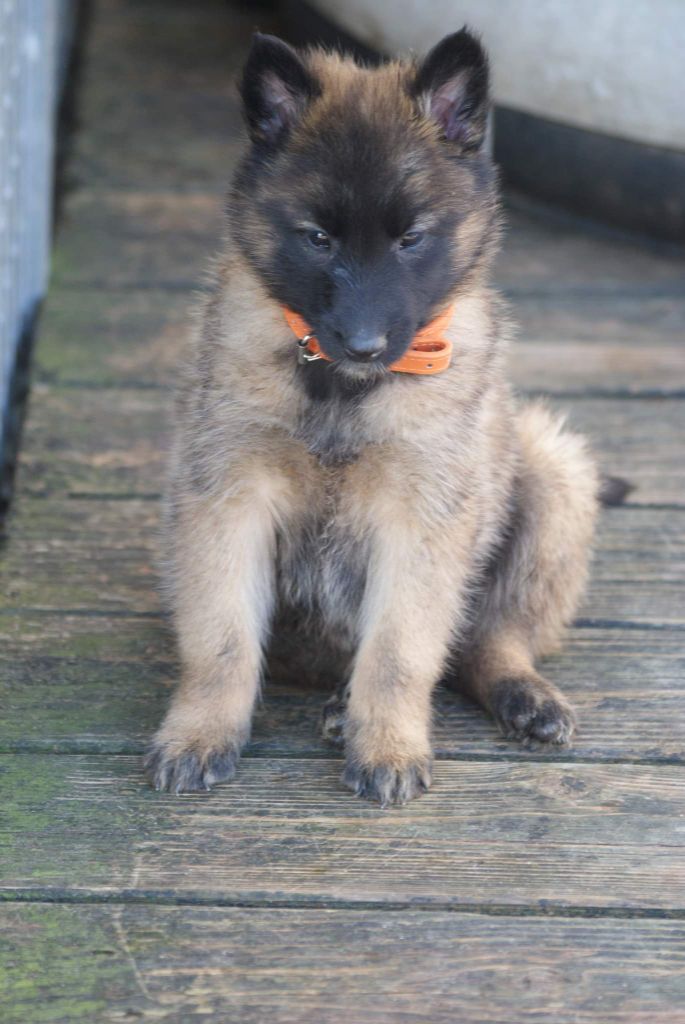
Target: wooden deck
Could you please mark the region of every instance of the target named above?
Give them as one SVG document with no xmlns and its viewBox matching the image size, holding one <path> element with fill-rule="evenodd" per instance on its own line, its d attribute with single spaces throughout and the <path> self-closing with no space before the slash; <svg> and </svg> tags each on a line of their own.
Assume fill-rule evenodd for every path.
<svg viewBox="0 0 685 1024">
<path fill-rule="evenodd" d="M 231 81 L 253 24 L 220 0 L 96 0 L 80 86 L 80 124 L 69 163 L 70 189 L 55 250 L 52 286 L 41 328 L 15 502 L 2 557 L 0 683 L 0 1019 L 5 1023 L 148 1020 L 344 1024 L 685 1023 L 685 395 L 685 259 L 514 205 L 498 276 L 523 328 L 512 356 L 512 373 L 523 392 L 547 392 L 593 440 L 606 468 L 638 485 L 627 506 L 603 514 L 592 586 L 565 650 L 545 667 L 580 709 L 580 734 L 573 751 L 531 754 L 503 741 L 476 709 L 446 693 L 437 699 L 435 784 L 430 794 L 405 808 L 385 812 L 352 798 L 339 784 L 340 762 L 317 734 L 321 694 L 268 687 L 252 743 L 235 782 L 208 795 L 175 797 L 151 792 L 141 772 L 140 753 L 162 712 L 177 669 L 155 589 L 154 550 L 169 394 L 191 297 L 219 229 L 221 194 L 241 140 Z"/>
</svg>

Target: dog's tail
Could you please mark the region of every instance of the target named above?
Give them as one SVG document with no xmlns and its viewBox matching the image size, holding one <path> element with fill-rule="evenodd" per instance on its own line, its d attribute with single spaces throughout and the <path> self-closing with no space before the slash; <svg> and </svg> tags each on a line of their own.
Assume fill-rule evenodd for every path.
<svg viewBox="0 0 685 1024">
<path fill-rule="evenodd" d="M 630 493 L 635 490 L 635 485 L 624 479 L 619 477 L 607 475 L 602 475 L 600 479 L 600 484 L 598 497 L 601 504 L 606 507 L 612 507 L 621 505 Z"/>
</svg>

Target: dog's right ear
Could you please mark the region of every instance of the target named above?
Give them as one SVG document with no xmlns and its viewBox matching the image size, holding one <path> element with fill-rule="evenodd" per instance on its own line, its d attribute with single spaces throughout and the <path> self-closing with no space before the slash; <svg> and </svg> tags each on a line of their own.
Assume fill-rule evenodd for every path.
<svg viewBox="0 0 685 1024">
<path fill-rule="evenodd" d="M 299 119 L 308 103 L 320 93 L 320 87 L 299 56 L 288 44 L 273 36 L 257 33 L 253 37 L 252 46 L 244 69 L 240 86 L 244 113 L 250 135 L 254 142 L 273 147 L 282 141 L 295 122 Z"/>
<path fill-rule="evenodd" d="M 487 57 L 478 39 L 466 29 L 461 30 L 446 37 L 432 49 L 418 68 L 410 92 L 419 102 L 423 112 L 439 126 L 445 139 L 460 153 L 470 153 L 479 151 L 485 138 L 489 100 L 489 78 Z"/>
</svg>

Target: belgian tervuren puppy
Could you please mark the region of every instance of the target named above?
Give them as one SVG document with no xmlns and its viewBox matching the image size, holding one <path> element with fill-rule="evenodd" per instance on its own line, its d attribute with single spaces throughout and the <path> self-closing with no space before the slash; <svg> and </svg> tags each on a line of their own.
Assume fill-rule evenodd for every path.
<svg viewBox="0 0 685 1024">
<path fill-rule="evenodd" d="M 496 178 L 484 141 L 488 108 L 488 62 L 479 42 L 464 29 L 442 40 L 422 63 L 391 62 L 374 69 L 317 49 L 299 53 L 273 37 L 256 35 L 242 79 L 241 93 L 251 141 L 230 193 L 228 227 L 180 393 L 165 520 L 167 581 L 182 663 L 181 683 L 148 755 L 147 768 L 157 789 L 203 790 L 232 776 L 249 731 L 268 642 L 292 635 L 293 673 L 326 657 L 339 673 L 341 692 L 326 706 L 325 731 L 343 735 L 346 760 L 344 782 L 356 793 L 386 805 L 407 801 L 429 787 L 431 766 L 431 694 L 446 671 L 496 719 L 505 735 L 528 742 L 567 743 L 575 718 L 567 701 L 534 667 L 535 659 L 555 648 L 583 590 L 598 501 L 598 475 L 583 442 L 540 405 L 518 406 L 505 376 L 507 325 L 500 301 L 487 282 L 499 236 Z M 424 338 L 422 371 L 405 368 L 417 338 Z M 451 360 L 439 372 L 429 360 L 451 346 Z"/>
</svg>

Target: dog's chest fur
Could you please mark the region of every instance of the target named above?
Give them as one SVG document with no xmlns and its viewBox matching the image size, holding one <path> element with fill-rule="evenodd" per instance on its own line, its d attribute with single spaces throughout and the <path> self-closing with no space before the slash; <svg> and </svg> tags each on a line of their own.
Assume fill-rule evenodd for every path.
<svg viewBox="0 0 685 1024">
<path fill-rule="evenodd" d="M 353 464 L 364 457 L 364 450 L 372 441 L 363 415 L 366 398 L 379 386 L 386 386 L 391 382 L 373 381 L 360 384 L 337 375 L 330 365 L 320 363 L 302 367 L 299 382 L 307 397 L 294 429 L 294 436 L 314 459 L 316 483 L 312 507 L 279 538 L 279 573 L 281 596 L 288 603 L 318 616 L 327 626 L 352 633 L 366 584 L 368 555 L 368 542 L 349 509 L 354 503 Z"/>
<path fill-rule="evenodd" d="M 278 574 L 280 595 L 283 602 L 319 619 L 329 629 L 342 630 L 350 639 L 353 634 L 366 582 L 368 555 L 368 544 L 364 538 L 354 534 L 344 520 L 335 491 L 329 493 L 319 507 L 278 537 Z"/>
<path fill-rule="evenodd" d="M 299 368 L 299 384 L 307 397 L 295 428 L 295 436 L 323 466 L 340 466 L 357 458 L 365 445 L 371 440 L 367 434 L 362 413 L 364 401 L 377 387 L 387 386 L 388 382 L 377 378 L 359 382 L 340 376 L 331 364 L 320 361 Z"/>
</svg>

